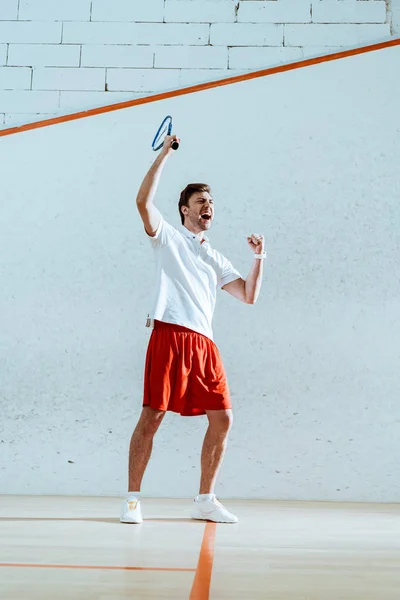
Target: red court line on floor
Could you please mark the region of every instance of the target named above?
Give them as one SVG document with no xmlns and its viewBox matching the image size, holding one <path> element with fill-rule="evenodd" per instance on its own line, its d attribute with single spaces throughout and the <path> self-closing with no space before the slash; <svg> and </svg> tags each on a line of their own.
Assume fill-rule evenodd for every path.
<svg viewBox="0 0 400 600">
<path fill-rule="evenodd" d="M 29 521 L 55 521 L 59 522 L 64 521 L 68 521 L 103 522 L 111 522 L 109 523 L 119 522 L 119 519 L 113 518 L 76 517 L 65 518 L 53 517 L 0 517 L 0 521 L 16 521 L 20 522 Z M 166 518 L 144 518 L 145 523 L 151 522 L 156 523 L 162 522 L 163 523 L 188 523 L 201 525 L 200 523 L 195 521 L 188 517 L 187 518 L 173 517 L 169 518 L 165 517 Z"/>
<path fill-rule="evenodd" d="M 179 572 L 196 572 L 196 569 L 190 568 L 179 568 L 157 567 L 146 567 L 124 566 L 90 565 L 67 565 L 22 563 L 0 563 L 0 567 L 41 568 L 66 569 L 84 569 L 107 570 L 117 570 L 140 571 L 156 571 Z"/>
<path fill-rule="evenodd" d="M 253 79 L 324 63 L 383 49 L 400 45 L 400 37 L 383 42 L 312 58 L 240 75 L 188 87 L 133 100 L 118 103 L 84 111 L 40 121 L 16 127 L 0 130 L 0 137 L 66 122 L 123 109 L 135 106 L 158 101 L 237 83 Z"/>
<path fill-rule="evenodd" d="M 209 600 L 210 587 L 214 556 L 214 549 L 216 530 L 216 523 L 207 522 L 205 529 L 196 572 L 193 583 L 189 600 Z"/>
</svg>

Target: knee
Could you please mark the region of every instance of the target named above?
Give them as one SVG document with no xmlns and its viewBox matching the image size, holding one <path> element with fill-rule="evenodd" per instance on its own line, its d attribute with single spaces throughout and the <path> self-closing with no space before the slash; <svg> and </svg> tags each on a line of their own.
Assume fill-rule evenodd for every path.
<svg viewBox="0 0 400 600">
<path fill-rule="evenodd" d="M 218 414 L 214 419 L 210 420 L 210 425 L 215 431 L 221 435 L 227 435 L 232 427 L 233 421 L 233 416 L 231 411 L 222 411 L 222 414 Z"/>
<path fill-rule="evenodd" d="M 229 432 L 233 424 L 233 415 L 231 412 L 227 414 L 224 419 L 224 427 L 227 433 Z"/>
<path fill-rule="evenodd" d="M 152 438 L 157 431 L 161 423 L 163 417 L 163 413 L 156 413 L 152 414 L 148 414 L 145 419 L 142 419 L 141 425 L 140 430 L 141 428 L 141 435 L 146 438 Z"/>
</svg>

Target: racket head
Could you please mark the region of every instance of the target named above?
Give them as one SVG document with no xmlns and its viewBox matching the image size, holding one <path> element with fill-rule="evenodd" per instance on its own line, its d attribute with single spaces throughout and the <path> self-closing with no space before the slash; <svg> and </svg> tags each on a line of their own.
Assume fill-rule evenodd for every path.
<svg viewBox="0 0 400 600">
<path fill-rule="evenodd" d="M 155 136 L 152 143 L 152 147 L 155 152 L 161 149 L 164 143 L 164 139 L 166 135 L 171 135 L 172 129 L 172 117 L 168 114 L 164 119 L 159 127 Z"/>
</svg>

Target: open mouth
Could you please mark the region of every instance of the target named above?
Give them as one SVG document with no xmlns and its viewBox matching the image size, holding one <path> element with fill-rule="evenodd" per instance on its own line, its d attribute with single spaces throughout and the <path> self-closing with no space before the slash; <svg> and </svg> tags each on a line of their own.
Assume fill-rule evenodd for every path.
<svg viewBox="0 0 400 600">
<path fill-rule="evenodd" d="M 209 214 L 204 214 L 200 216 L 205 220 L 211 220 L 211 215 Z"/>
</svg>

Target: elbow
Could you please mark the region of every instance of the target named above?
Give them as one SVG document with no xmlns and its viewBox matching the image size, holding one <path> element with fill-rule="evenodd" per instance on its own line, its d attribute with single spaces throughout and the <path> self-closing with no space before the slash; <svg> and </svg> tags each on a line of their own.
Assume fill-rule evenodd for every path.
<svg viewBox="0 0 400 600">
<path fill-rule="evenodd" d="M 138 196 L 136 200 L 136 205 L 138 210 L 141 216 L 144 212 L 145 212 L 148 207 L 148 202 L 147 204 L 146 198 Z"/>
<path fill-rule="evenodd" d="M 144 192 L 139 191 L 136 197 L 136 203 L 138 207 L 141 206 L 146 205 L 149 201 L 149 195 Z"/>
<path fill-rule="evenodd" d="M 259 292 L 255 292 L 252 296 L 246 297 L 245 302 L 247 304 L 251 305 L 255 305 L 259 297 Z"/>
</svg>

